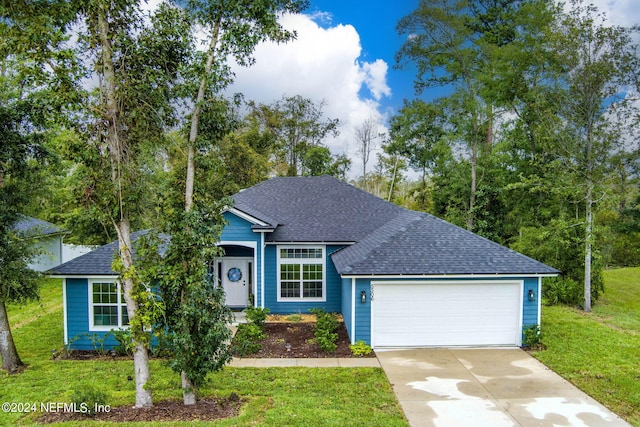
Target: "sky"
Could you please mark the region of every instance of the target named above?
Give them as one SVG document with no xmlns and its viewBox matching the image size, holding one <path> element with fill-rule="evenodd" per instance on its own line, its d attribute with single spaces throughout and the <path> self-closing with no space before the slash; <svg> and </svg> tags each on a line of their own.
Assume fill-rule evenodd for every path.
<svg viewBox="0 0 640 427">
<path fill-rule="evenodd" d="M 396 69 L 394 56 L 405 39 L 396 32 L 397 22 L 417 8 L 419 0 L 310 0 L 310 6 L 302 15 L 285 15 L 280 21 L 286 28 L 297 30 L 297 40 L 281 45 L 266 42 L 255 49 L 256 64 L 250 68 L 234 67 L 236 79 L 229 91 L 243 93 L 246 99 L 269 104 L 285 96 L 301 95 L 318 103 L 323 102 L 326 117 L 340 119 L 340 136 L 324 141 L 335 154 L 345 154 L 353 160 L 349 178 L 363 174 L 353 131 L 371 116 L 380 123 L 378 133 L 385 133 L 391 116 L 401 108 L 405 99 L 414 99 L 416 95 L 413 86 L 415 71 L 411 69 Z M 594 4 L 609 17 L 612 24 L 629 26 L 640 23 L 640 8 L 637 4 L 638 0 L 592 0 Z M 443 94 L 433 90 L 422 94 L 422 98 L 433 99 Z M 371 172 L 373 164 L 367 164 L 367 170 Z M 379 148 L 382 137 L 375 141 Z"/>
</svg>

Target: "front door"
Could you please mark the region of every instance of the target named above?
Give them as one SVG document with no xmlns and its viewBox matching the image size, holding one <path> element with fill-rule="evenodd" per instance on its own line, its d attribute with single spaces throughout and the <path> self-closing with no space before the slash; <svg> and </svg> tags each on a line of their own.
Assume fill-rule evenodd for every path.
<svg viewBox="0 0 640 427">
<path fill-rule="evenodd" d="M 248 303 L 249 291 L 251 283 L 249 265 L 249 261 L 245 259 L 223 258 L 221 265 L 222 269 L 221 274 L 221 280 L 226 296 L 226 305 L 233 307 L 246 307 Z"/>
</svg>

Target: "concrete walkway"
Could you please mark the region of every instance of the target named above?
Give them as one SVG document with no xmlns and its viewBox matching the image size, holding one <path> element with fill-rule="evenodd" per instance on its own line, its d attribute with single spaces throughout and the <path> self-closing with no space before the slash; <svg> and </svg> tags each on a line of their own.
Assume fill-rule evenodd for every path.
<svg viewBox="0 0 640 427">
<path fill-rule="evenodd" d="M 488 426 L 493 427 L 520 426 L 625 427 L 630 426 L 616 415 L 520 349 L 415 349 L 392 351 L 377 351 L 377 356 L 412 427 L 433 426 Z"/>
<path fill-rule="evenodd" d="M 381 366 L 377 358 L 368 358 L 234 358 L 228 366 L 235 367 L 307 367 L 315 368 L 332 367 L 350 368 L 363 367 L 369 367 L 380 368 Z"/>
</svg>

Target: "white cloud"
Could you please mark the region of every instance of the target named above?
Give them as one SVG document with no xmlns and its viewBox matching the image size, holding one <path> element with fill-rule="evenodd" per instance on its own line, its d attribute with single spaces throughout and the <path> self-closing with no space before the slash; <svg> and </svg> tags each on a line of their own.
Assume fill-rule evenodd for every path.
<svg viewBox="0 0 640 427">
<path fill-rule="evenodd" d="M 611 24 L 629 27 L 640 24 L 640 9 L 637 0 L 592 0 L 591 2 L 602 12 L 604 12 Z"/>
<path fill-rule="evenodd" d="M 353 161 L 350 175 L 359 174 L 361 169 L 355 154 L 357 149 L 352 131 L 370 116 L 382 118 L 379 100 L 392 94 L 386 80 L 388 65 L 380 59 L 370 62 L 359 61 L 362 49 L 359 35 L 352 25 L 339 25 L 322 28 L 313 19 L 318 16 L 298 15 L 286 15 L 280 20 L 285 28 L 297 31 L 298 36 L 296 40 L 287 44 L 264 43 L 258 46 L 255 52 L 256 64 L 248 68 L 234 66 L 235 82 L 228 92 L 242 92 L 247 99 L 262 103 L 271 103 L 283 97 L 299 95 L 317 102 L 325 101 L 324 112 L 328 118 L 337 118 L 341 121 L 340 136 L 325 143 L 337 154 L 347 154 Z"/>
</svg>

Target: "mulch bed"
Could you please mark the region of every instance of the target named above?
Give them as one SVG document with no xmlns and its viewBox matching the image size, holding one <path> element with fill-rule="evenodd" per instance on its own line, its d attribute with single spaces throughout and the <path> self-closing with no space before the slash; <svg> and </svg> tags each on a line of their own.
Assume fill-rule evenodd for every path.
<svg viewBox="0 0 640 427">
<path fill-rule="evenodd" d="M 196 405 L 186 406 L 180 401 L 172 401 L 154 402 L 153 408 L 135 408 L 131 406 L 111 407 L 108 412 L 100 412 L 91 417 L 76 412 L 57 412 L 47 413 L 37 420 L 40 423 L 49 423 L 90 420 L 120 422 L 183 421 L 209 421 L 237 416 L 241 405 L 243 401 L 233 392 L 227 399 L 207 399 L 199 400 Z M 354 357 L 349 347 L 349 340 L 345 325 L 341 322 L 336 332 L 338 334 L 337 349 L 332 353 L 326 353 L 315 343 L 313 330 L 316 323 L 304 321 L 296 323 L 278 321 L 265 323 L 265 330 L 267 337 L 260 342 L 262 347 L 257 353 L 246 356 L 253 358 L 341 358 Z M 101 355 L 94 351 L 81 351 L 75 350 L 63 355 L 57 355 L 56 359 L 98 360 L 131 359 L 130 356 Z M 373 351 L 369 357 L 375 357 Z"/>
<path fill-rule="evenodd" d="M 233 392 L 227 399 L 206 399 L 200 400 L 194 405 L 186 406 L 180 401 L 171 401 L 155 402 L 152 408 L 135 408 L 131 406 L 124 406 L 108 408 L 103 412 L 99 412 L 91 416 L 75 412 L 55 412 L 47 413 L 37 420 L 38 423 L 53 423 L 71 421 L 90 421 L 135 422 L 170 421 L 209 421 L 234 417 L 238 415 L 242 400 Z"/>
<path fill-rule="evenodd" d="M 344 323 L 341 322 L 336 332 L 338 334 L 337 349 L 332 353 L 328 353 L 323 350 L 315 343 L 314 336 L 314 323 L 300 322 L 302 323 L 277 323 L 267 322 L 265 325 L 266 338 L 260 341 L 262 347 L 257 353 L 245 356 L 251 358 L 347 358 L 354 357 L 349 347 L 349 338 Z M 375 357 L 372 351 L 370 357 Z"/>
</svg>

